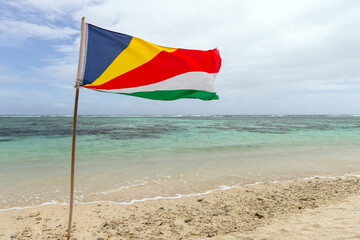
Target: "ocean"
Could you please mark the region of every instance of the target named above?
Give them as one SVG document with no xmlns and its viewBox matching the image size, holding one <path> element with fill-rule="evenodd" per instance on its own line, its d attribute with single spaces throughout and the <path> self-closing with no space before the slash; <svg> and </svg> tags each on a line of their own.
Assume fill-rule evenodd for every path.
<svg viewBox="0 0 360 240">
<path fill-rule="evenodd" d="M 87 203 L 97 201 L 105 201 L 123 204 L 161 198 L 174 198 L 207 193 L 216 189 L 224 189 L 242 185 L 274 181 L 286 181 L 305 178 L 322 177 L 338 177 L 352 175 L 360 175 L 360 115 L 341 115 L 289 116 L 285 115 L 263 116 L 180 116 L 79 116 L 76 146 L 75 199 L 77 203 Z M 45 204 L 66 204 L 69 198 L 72 127 L 72 116 L 0 116 L 0 210 L 35 206 Z"/>
</svg>

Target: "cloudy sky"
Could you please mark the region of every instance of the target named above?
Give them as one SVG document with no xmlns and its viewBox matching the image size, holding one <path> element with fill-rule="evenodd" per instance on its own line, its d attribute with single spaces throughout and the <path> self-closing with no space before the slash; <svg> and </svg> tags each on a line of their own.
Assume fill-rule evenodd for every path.
<svg viewBox="0 0 360 240">
<path fill-rule="evenodd" d="M 188 99 L 169 102 L 155 101 L 132 97 L 102 93 L 85 89 L 80 89 L 79 114 L 360 114 L 360 1 L 356 0 L 252 0 L 196 1 L 192 0 L 174 1 L 169 0 L 157 1 L 133 1 L 107 0 L 103 1 L 81 0 L 64 0 L 60 1 L 38 0 L 0 0 L 0 115 L 65 114 L 72 114 L 75 91 L 73 87 L 76 76 L 79 46 L 80 26 L 81 17 L 85 16 L 87 22 L 112 30 L 136 36 L 157 44 L 172 47 L 207 49 L 218 47 L 223 60 L 222 67 L 215 84 L 220 100 L 208 102 Z"/>
</svg>

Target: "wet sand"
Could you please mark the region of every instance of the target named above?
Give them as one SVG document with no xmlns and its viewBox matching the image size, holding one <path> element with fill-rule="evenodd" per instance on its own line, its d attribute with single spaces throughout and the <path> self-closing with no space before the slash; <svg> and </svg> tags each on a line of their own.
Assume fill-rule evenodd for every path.
<svg viewBox="0 0 360 240">
<path fill-rule="evenodd" d="M 156 200 L 141 202 L 130 205 L 120 205 L 105 203 L 98 203 L 82 205 L 77 203 L 74 208 L 72 239 L 178 239 L 274 239 L 360 239 L 360 203 L 360 178 L 354 177 L 349 177 L 342 179 L 316 179 L 277 183 L 270 183 L 238 187 L 227 190 L 219 190 L 206 195 L 169 200 Z M 0 239 L 65 239 L 66 233 L 68 213 L 68 206 L 54 205 L 49 205 L 28 209 L 12 210 L 0 212 Z"/>
</svg>

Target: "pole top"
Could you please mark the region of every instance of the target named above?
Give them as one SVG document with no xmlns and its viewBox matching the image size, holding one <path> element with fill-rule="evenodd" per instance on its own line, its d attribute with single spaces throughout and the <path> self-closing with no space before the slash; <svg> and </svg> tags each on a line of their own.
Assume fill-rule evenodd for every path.
<svg viewBox="0 0 360 240">
<path fill-rule="evenodd" d="M 83 16 L 81 20 L 83 23 L 85 21 L 85 17 Z"/>
</svg>

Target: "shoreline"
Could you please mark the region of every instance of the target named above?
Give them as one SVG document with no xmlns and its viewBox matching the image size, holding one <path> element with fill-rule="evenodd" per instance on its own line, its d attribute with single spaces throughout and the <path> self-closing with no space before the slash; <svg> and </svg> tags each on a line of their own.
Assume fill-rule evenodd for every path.
<svg viewBox="0 0 360 240">
<path fill-rule="evenodd" d="M 181 194 L 179 193 L 174 196 L 163 196 L 147 197 L 139 199 L 134 199 L 127 201 L 120 202 L 109 200 L 99 200 L 84 202 L 74 200 L 74 204 L 82 205 L 95 204 L 101 204 L 128 205 L 132 205 L 141 202 L 153 201 L 158 200 L 172 200 L 191 197 L 207 195 L 217 191 L 229 190 L 235 188 L 252 186 L 262 184 L 290 183 L 298 181 L 302 181 L 318 179 L 337 179 L 339 178 L 344 179 L 350 177 L 355 177 L 360 179 L 360 174 L 354 173 L 348 173 L 341 175 L 313 175 L 308 177 L 296 178 L 288 180 L 285 179 L 279 180 L 259 181 L 254 183 L 242 184 L 237 184 L 230 186 L 225 185 L 221 185 L 213 189 L 210 189 L 203 192 L 186 194 Z M 59 202 L 55 200 L 51 200 L 37 205 L 31 206 L 17 206 L 8 208 L 0 209 L 0 212 L 3 212 L 15 210 L 29 209 L 52 205 L 66 206 L 70 204 L 67 202 Z"/>
<path fill-rule="evenodd" d="M 360 196 L 360 180 L 358 176 L 350 176 L 342 178 L 337 177 L 327 178 L 315 177 L 311 179 L 296 180 L 291 182 L 260 183 L 251 185 L 234 187 L 226 190 L 213 191 L 205 195 L 192 196 L 174 199 L 162 199 L 139 202 L 129 205 L 124 205 L 104 203 L 74 204 L 73 239 L 95 239 L 99 238 L 108 239 L 196 239 L 204 237 L 215 237 L 230 234 L 238 234 L 255 232 L 257 228 L 270 224 L 282 217 L 301 213 L 307 209 L 311 211 L 320 207 L 335 203 L 339 203 L 352 196 Z M 0 218 L 4 220 L 0 224 L 0 238 L 9 239 L 12 235 L 16 239 L 64 239 L 67 223 L 68 206 L 60 205 L 47 205 L 26 209 L 0 211 Z"/>
</svg>

